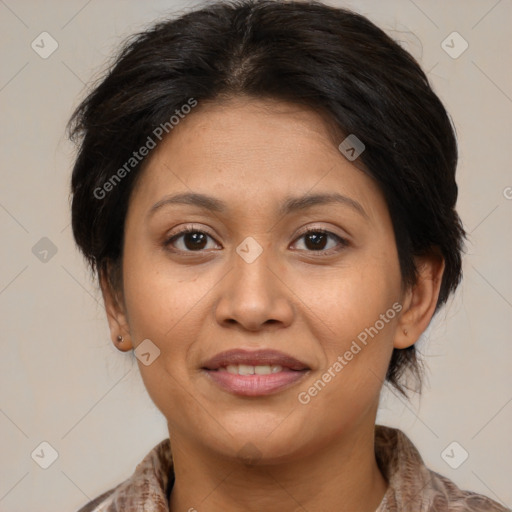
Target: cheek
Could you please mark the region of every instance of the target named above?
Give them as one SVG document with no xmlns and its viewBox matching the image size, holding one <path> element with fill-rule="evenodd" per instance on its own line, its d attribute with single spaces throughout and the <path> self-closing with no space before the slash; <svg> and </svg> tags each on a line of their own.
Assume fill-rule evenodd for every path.
<svg viewBox="0 0 512 512">
<path fill-rule="evenodd" d="M 126 304 L 129 315 L 130 329 L 136 342 L 142 339 L 153 337 L 161 343 L 166 344 L 168 340 L 177 341 L 181 339 L 179 332 L 186 323 L 188 328 L 197 324 L 190 320 L 202 298 L 213 285 L 213 280 L 206 274 L 202 277 L 198 276 L 198 272 L 183 270 L 168 261 L 159 249 L 152 249 L 144 248 L 144 243 L 136 244 L 128 242 L 125 247 L 124 274 L 124 288 Z"/>
<path fill-rule="evenodd" d="M 377 406 L 379 396 L 387 371 L 393 348 L 393 340 L 398 303 L 390 301 L 383 295 L 374 293 L 369 296 L 355 299 L 354 295 L 340 302 L 341 309 L 336 310 L 336 322 L 330 325 L 336 334 L 323 329 L 322 347 L 324 355 L 324 364 L 300 391 L 300 395 L 295 398 L 306 408 L 305 413 L 311 419 L 302 426 L 304 436 L 313 435 L 321 428 L 326 436 L 335 438 L 347 427 L 356 423 L 366 416 L 372 408 Z M 330 315 L 332 319 L 334 312 L 330 310 Z M 328 314 L 324 307 L 323 313 Z"/>
<path fill-rule="evenodd" d="M 317 338 L 322 341 L 323 367 L 319 372 L 320 378 L 326 384 L 324 392 L 322 382 L 318 383 L 323 399 L 349 402 L 362 407 L 373 395 L 377 395 L 384 381 L 393 348 L 393 340 L 398 316 L 401 309 L 400 299 L 401 281 L 398 259 L 394 260 L 394 253 L 391 258 L 388 254 L 372 255 L 367 258 L 359 257 L 355 263 L 339 269 L 328 279 L 316 280 L 317 287 L 307 286 L 313 292 L 309 294 L 308 305 L 317 313 Z"/>
<path fill-rule="evenodd" d="M 186 403 L 190 398 L 190 393 L 182 392 L 190 378 L 190 352 L 194 348 L 196 340 L 201 339 L 201 331 L 205 325 L 205 308 L 208 301 L 208 294 L 219 280 L 219 275 L 212 271 L 189 268 L 172 265 L 161 252 L 127 240 L 125 247 L 124 270 L 124 289 L 126 306 L 129 316 L 129 326 L 135 349 L 143 340 L 150 339 L 158 348 L 161 354 L 149 367 L 138 361 L 139 370 L 149 394 L 159 409 L 169 403 L 169 396 L 173 397 L 172 403 Z"/>
<path fill-rule="evenodd" d="M 324 339 L 334 346 L 349 339 L 355 338 L 359 333 L 372 326 L 401 298 L 401 279 L 397 256 L 393 254 L 375 254 L 368 251 L 355 254 L 345 260 L 343 264 L 328 272 L 322 271 L 297 273 L 294 289 L 307 306 L 314 310 L 319 325 L 324 325 Z M 395 323 L 396 311 L 392 310 L 385 318 L 387 327 Z"/>
</svg>

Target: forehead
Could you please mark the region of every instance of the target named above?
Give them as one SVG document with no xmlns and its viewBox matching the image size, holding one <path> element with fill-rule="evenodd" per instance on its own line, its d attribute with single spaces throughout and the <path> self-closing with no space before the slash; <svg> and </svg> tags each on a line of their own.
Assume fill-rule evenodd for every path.
<svg viewBox="0 0 512 512">
<path fill-rule="evenodd" d="M 314 111 L 297 105 L 271 100 L 238 98 L 223 102 L 199 104 L 192 113 L 184 117 L 150 154 L 136 191 L 137 201 L 147 205 L 158 200 L 165 193 L 180 191 L 215 194 L 227 198 L 237 199 L 244 205 L 267 207 L 269 201 L 284 196 L 333 191 L 356 197 L 359 202 L 368 203 L 370 211 L 380 193 L 374 181 L 344 157 L 337 148 L 343 136 L 332 130 L 325 117 Z"/>
<path fill-rule="evenodd" d="M 152 156 L 160 156 L 164 153 L 177 152 L 179 145 L 200 150 L 187 155 L 188 159 L 209 157 L 218 161 L 239 161 L 247 164 L 252 156 L 257 156 L 259 161 L 278 158 L 287 161 L 315 150 L 323 154 L 332 153 L 339 143 L 340 134 L 335 135 L 328 125 L 326 116 L 299 105 L 268 99 L 256 99 L 243 96 L 216 102 L 202 102 L 187 116 L 179 122 L 159 145 Z M 289 150 L 292 146 L 296 150 L 290 154 Z"/>
</svg>

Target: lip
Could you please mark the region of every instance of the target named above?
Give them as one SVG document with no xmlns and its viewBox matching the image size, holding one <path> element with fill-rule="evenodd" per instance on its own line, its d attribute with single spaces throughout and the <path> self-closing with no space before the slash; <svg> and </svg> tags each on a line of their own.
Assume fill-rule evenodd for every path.
<svg viewBox="0 0 512 512">
<path fill-rule="evenodd" d="M 307 365 L 301 361 L 285 353 L 273 350 L 259 350 L 253 351 L 237 349 L 221 352 L 210 359 L 203 364 L 203 369 L 210 370 L 217 370 L 228 365 L 237 365 L 241 364 L 252 365 L 278 365 L 288 369 L 297 371 L 310 369 Z"/>
<path fill-rule="evenodd" d="M 263 396 L 273 394 L 288 388 L 303 378 L 311 370 L 306 364 L 287 354 L 273 350 L 264 350 L 250 351 L 237 349 L 222 352 L 205 362 L 202 369 L 215 384 L 225 391 L 236 395 L 249 396 Z M 282 371 L 265 375 L 237 375 L 218 369 L 226 366 L 239 364 L 252 365 L 277 365 L 282 366 Z"/>
</svg>

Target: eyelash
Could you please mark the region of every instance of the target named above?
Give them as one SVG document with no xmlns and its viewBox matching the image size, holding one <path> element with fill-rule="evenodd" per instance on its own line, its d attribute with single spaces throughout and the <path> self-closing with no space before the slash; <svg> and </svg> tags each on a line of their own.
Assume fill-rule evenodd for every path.
<svg viewBox="0 0 512 512">
<path fill-rule="evenodd" d="M 338 241 L 338 248 L 333 248 L 325 250 L 323 249 L 315 251 L 316 250 L 306 250 L 306 252 L 315 254 L 321 257 L 330 255 L 339 252 L 349 245 L 347 240 L 329 231 L 322 228 L 310 228 L 299 235 L 295 240 L 298 240 L 307 235 L 313 233 L 319 233 L 330 236 Z M 165 240 L 164 245 L 167 249 L 179 238 L 189 233 L 197 233 L 204 234 L 213 239 L 213 237 L 207 232 L 192 226 L 187 226 L 186 228 L 174 234 Z M 176 249 L 168 249 L 173 252 L 182 253 L 188 253 L 192 254 L 201 253 L 205 250 L 203 249 L 196 251 Z"/>
</svg>

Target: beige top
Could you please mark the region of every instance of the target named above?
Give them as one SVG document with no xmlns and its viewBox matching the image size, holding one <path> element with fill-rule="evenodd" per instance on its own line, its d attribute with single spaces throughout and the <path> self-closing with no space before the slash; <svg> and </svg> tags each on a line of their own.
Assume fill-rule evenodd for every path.
<svg viewBox="0 0 512 512">
<path fill-rule="evenodd" d="M 511 512 L 511 510 L 482 495 L 460 489 L 450 480 L 426 467 L 416 448 L 404 433 L 397 429 L 375 425 L 375 451 L 378 464 L 389 485 L 386 493 L 376 512 Z M 132 476 L 117 486 L 98 497 L 83 507 L 77 512 L 133 512 L 137 511 L 170 512 L 167 495 L 169 480 L 174 477 L 169 439 L 167 438 L 154 447 L 137 466 Z"/>
</svg>

